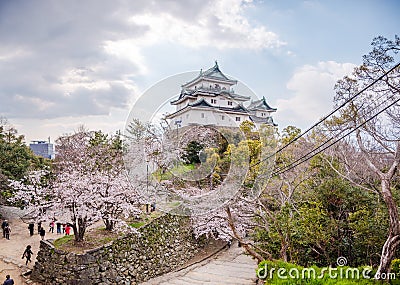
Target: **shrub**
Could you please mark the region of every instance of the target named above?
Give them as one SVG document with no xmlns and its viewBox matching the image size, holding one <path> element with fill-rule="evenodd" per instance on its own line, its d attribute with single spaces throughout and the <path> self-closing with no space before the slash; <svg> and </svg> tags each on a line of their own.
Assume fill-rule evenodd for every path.
<svg viewBox="0 0 400 285">
<path fill-rule="evenodd" d="M 396 277 L 400 277 L 400 259 L 393 259 L 391 263 L 391 272 L 396 274 Z M 390 284 L 396 285 L 400 285 L 400 280 L 392 280 L 391 279 Z"/>
</svg>

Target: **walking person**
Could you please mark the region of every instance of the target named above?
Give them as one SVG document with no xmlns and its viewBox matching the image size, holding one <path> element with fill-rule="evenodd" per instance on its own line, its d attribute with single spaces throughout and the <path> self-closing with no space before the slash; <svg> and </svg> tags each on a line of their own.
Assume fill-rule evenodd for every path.
<svg viewBox="0 0 400 285">
<path fill-rule="evenodd" d="M 11 229 L 9 225 L 7 223 L 7 225 L 4 230 L 5 232 L 5 238 L 9 240 L 10 238 Z"/>
<path fill-rule="evenodd" d="M 33 254 L 32 250 L 31 249 L 31 245 L 28 245 L 25 250 L 23 254 L 22 259 L 26 258 L 27 259 L 26 262 L 26 266 L 28 263 L 28 261 L 31 262 L 31 257 Z"/>
<path fill-rule="evenodd" d="M 54 219 L 52 222 L 51 220 L 49 227 L 50 225 L 49 232 L 54 233 L 54 228 L 55 224 Z"/>
<path fill-rule="evenodd" d="M 6 275 L 6 279 L 3 284 L 4 285 L 14 285 L 14 283 L 13 279 L 11 279 L 10 275 Z"/>
<path fill-rule="evenodd" d="M 65 235 L 70 235 L 70 232 L 71 228 L 69 224 L 68 223 L 65 229 Z"/>
<path fill-rule="evenodd" d="M 30 236 L 33 236 L 34 234 L 34 223 L 29 223 L 28 227 L 30 234 Z"/>
<path fill-rule="evenodd" d="M 63 225 L 59 222 L 57 222 L 56 225 L 57 234 L 61 234 L 61 225 Z"/>
<path fill-rule="evenodd" d="M 7 220 L 3 220 L 3 221 L 1 225 L 1 226 L 3 233 L 3 238 L 7 237 L 5 235 L 5 227 L 8 226 L 8 221 Z"/>
<path fill-rule="evenodd" d="M 46 232 L 46 230 L 42 227 L 40 230 L 39 235 L 40 233 L 41 240 L 45 240 L 44 239 Z"/>
<path fill-rule="evenodd" d="M 40 234 L 40 231 L 42 227 L 42 222 L 38 222 L 38 234 Z"/>
</svg>

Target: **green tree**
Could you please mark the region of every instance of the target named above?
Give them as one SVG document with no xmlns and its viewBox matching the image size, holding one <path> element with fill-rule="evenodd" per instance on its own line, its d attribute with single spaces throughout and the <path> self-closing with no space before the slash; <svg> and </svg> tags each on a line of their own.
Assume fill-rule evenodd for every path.
<svg viewBox="0 0 400 285">
<path fill-rule="evenodd" d="M 187 164 L 193 164 L 200 163 L 200 157 L 199 155 L 201 150 L 205 147 L 198 142 L 196 141 L 190 141 L 184 149 L 184 153 L 182 156 L 182 157 Z"/>
<path fill-rule="evenodd" d="M 51 165 L 51 160 L 36 156 L 24 142 L 24 136 L 18 134 L 17 130 L 10 125 L 5 118 L 0 118 L 0 182 L 0 191 L 3 197 L 12 195 L 11 189 L 9 189 L 7 181 L 9 180 L 22 180 L 30 170 L 44 169 L 43 168 Z"/>
</svg>

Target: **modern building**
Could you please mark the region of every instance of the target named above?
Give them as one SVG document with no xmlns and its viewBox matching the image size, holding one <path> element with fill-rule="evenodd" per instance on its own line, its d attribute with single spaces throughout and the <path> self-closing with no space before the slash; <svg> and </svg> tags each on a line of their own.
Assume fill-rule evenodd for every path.
<svg viewBox="0 0 400 285">
<path fill-rule="evenodd" d="M 48 141 L 32 141 L 29 146 L 35 155 L 50 159 L 54 159 L 55 158 L 54 145 Z"/>
<path fill-rule="evenodd" d="M 215 65 L 206 71 L 201 71 L 197 77 L 181 86 L 181 92 L 179 96 L 176 100 L 171 101 L 171 104 L 176 106 L 176 112 L 166 115 L 166 119 L 170 120 L 171 124 L 180 127 L 199 125 L 219 127 L 238 127 L 245 120 L 251 121 L 258 127 L 263 124 L 275 125 L 272 118 L 272 113 L 276 112 L 277 108 L 271 108 L 267 103 L 265 97 L 260 100 L 250 102 L 250 97 L 235 93 L 233 88 L 238 82 L 229 78 L 220 71 L 217 61 Z M 247 108 L 244 104 L 248 104 Z"/>
</svg>

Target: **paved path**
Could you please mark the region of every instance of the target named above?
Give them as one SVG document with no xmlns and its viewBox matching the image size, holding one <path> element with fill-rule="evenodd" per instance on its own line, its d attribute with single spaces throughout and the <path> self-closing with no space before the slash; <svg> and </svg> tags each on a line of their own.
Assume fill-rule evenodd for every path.
<svg viewBox="0 0 400 285">
<path fill-rule="evenodd" d="M 140 284 L 142 285 L 252 285 L 256 284 L 256 261 L 248 256 L 244 255 L 243 250 L 235 245 L 228 250 L 220 253 L 214 257 L 180 271 L 167 274 L 153 279 Z"/>
<path fill-rule="evenodd" d="M 37 225 L 35 225 L 35 235 L 30 236 L 27 224 L 19 218 L 26 213 L 18 208 L 5 206 L 0 206 L 0 212 L 9 222 L 11 228 L 10 241 L 3 238 L 0 229 L 0 284 L 2 284 L 5 279 L 5 274 L 10 274 L 16 283 L 16 284 L 31 284 L 30 282 L 26 283 L 26 280 L 19 275 L 33 268 L 39 248 L 40 242 L 40 237 L 37 232 Z M 21 259 L 23 253 L 27 245 L 31 245 L 34 254 L 32 257 L 32 263 L 29 263 L 26 267 L 25 262 L 26 260 Z M 48 223 L 43 224 L 46 230 L 46 239 L 50 238 L 55 239 L 60 237 L 60 235 L 49 233 L 48 230 Z"/>
</svg>

